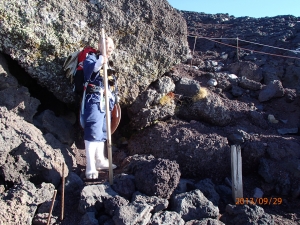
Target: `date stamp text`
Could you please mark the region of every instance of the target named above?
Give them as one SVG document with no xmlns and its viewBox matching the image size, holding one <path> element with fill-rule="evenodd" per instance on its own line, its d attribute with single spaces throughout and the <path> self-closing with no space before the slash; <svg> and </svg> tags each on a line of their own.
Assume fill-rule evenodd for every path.
<svg viewBox="0 0 300 225">
<path fill-rule="evenodd" d="M 248 204 L 257 205 L 281 205 L 282 203 L 282 198 L 278 197 L 271 197 L 267 198 L 266 197 L 262 198 L 236 198 L 236 200 L 235 204 L 238 205 L 244 205 Z"/>
</svg>

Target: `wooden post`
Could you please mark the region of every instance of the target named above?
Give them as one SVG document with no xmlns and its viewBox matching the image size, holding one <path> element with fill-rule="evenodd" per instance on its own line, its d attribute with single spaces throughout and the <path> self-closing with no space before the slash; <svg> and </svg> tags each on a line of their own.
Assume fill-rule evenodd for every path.
<svg viewBox="0 0 300 225">
<path fill-rule="evenodd" d="M 196 35 L 195 38 L 193 49 L 191 61 L 191 65 L 190 65 L 192 68 L 192 63 L 194 55 L 195 48 L 197 37 Z"/>
<path fill-rule="evenodd" d="M 65 166 L 64 165 L 66 164 L 62 163 L 62 183 L 61 198 L 61 216 L 60 220 L 62 221 L 64 218 L 64 199 L 65 183 L 64 168 Z"/>
<path fill-rule="evenodd" d="M 107 148 L 108 152 L 109 168 L 109 182 L 112 186 L 113 182 L 113 178 L 112 159 L 112 150 L 111 131 L 111 117 L 109 107 L 109 101 L 108 94 L 105 94 L 105 102 L 106 114 L 106 118 L 107 138 Z M 105 93 L 108 93 L 108 87 L 107 68 L 107 63 L 105 64 L 103 64 L 104 80 L 104 85 Z M 102 53 L 103 57 L 106 57 L 106 45 L 104 29 L 102 27 L 101 31 L 102 35 L 102 46 L 103 51 Z"/>
<path fill-rule="evenodd" d="M 239 38 L 237 36 L 237 53 L 236 51 L 237 57 L 237 61 L 239 61 L 239 51 L 238 47 L 239 49 L 238 40 Z"/>
<path fill-rule="evenodd" d="M 243 196 L 243 192 L 242 173 L 242 164 L 241 149 L 240 145 L 231 145 L 231 169 L 232 189 L 232 195 L 234 202 L 236 202 L 236 198 L 242 198 Z"/>
<path fill-rule="evenodd" d="M 52 214 L 52 212 L 54 204 L 55 198 L 56 198 L 57 190 L 54 190 L 54 192 L 51 206 L 50 211 L 48 216 L 47 225 L 51 224 L 50 223 L 51 218 Z"/>
</svg>

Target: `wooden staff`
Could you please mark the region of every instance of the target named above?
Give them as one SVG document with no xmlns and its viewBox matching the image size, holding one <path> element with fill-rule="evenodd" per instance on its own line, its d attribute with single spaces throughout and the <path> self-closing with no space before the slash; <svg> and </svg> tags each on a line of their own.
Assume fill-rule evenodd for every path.
<svg viewBox="0 0 300 225">
<path fill-rule="evenodd" d="M 52 212 L 54 204 L 55 198 L 56 198 L 57 190 L 54 190 L 54 192 L 51 206 L 50 211 L 48 216 L 47 225 L 51 224 L 50 223 L 50 221 L 52 214 Z"/>
<path fill-rule="evenodd" d="M 62 191 L 61 196 L 61 218 L 59 219 L 63 220 L 64 218 L 64 198 L 65 186 L 65 182 L 64 169 L 65 165 L 64 167 L 64 163 L 62 163 L 62 188 L 61 193 Z"/>
<path fill-rule="evenodd" d="M 109 107 L 109 100 L 107 92 L 108 94 L 109 92 L 108 87 L 107 68 L 107 62 L 104 64 L 103 65 L 104 79 L 105 97 L 106 118 L 107 138 L 107 148 L 109 164 L 109 182 L 112 186 L 113 182 L 113 178 L 112 159 L 112 150 L 111 145 L 112 147 L 111 140 L 111 117 Z M 105 59 L 106 57 L 106 42 L 105 37 L 104 28 L 101 29 L 102 43 L 102 50 L 103 50 L 102 54 Z"/>
</svg>

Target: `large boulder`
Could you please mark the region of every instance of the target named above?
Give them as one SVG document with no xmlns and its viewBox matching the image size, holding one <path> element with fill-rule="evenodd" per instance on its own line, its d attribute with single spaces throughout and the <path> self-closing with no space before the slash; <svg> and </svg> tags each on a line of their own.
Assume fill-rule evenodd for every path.
<svg viewBox="0 0 300 225">
<path fill-rule="evenodd" d="M 102 208 L 103 208 L 104 204 L 104 199 L 106 199 L 111 197 L 115 197 L 117 194 L 110 186 L 107 182 L 102 184 L 96 185 L 89 185 L 84 187 L 81 193 L 78 207 L 78 211 L 83 214 L 87 212 L 96 212 Z"/>
<path fill-rule="evenodd" d="M 177 212 L 167 211 L 162 211 L 164 212 L 159 212 L 154 214 L 149 224 L 152 225 L 164 225 L 171 224 L 184 225 L 185 223 L 183 219 L 181 217 Z"/>
<path fill-rule="evenodd" d="M 172 209 L 180 215 L 184 221 L 196 220 L 197 219 L 208 218 L 206 217 L 217 219 L 218 215 L 219 215 L 219 211 L 218 207 L 213 205 L 213 203 L 208 200 L 203 194 L 200 190 L 196 189 L 196 190 L 180 194 L 174 196 L 173 200 Z"/>
<path fill-rule="evenodd" d="M 13 112 L 8 111 L 6 107 L 0 107 L 0 172 L 6 181 L 16 182 L 20 182 L 23 180 L 30 180 L 37 183 L 46 182 L 52 183 L 56 186 L 60 183 L 62 174 L 61 169 L 62 162 L 65 165 L 65 159 L 60 149 L 55 149 L 50 146 L 39 129 L 24 120 Z M 65 175 L 68 174 L 68 168 L 66 168 Z"/>
<path fill-rule="evenodd" d="M 141 129 L 145 127 L 149 126 L 159 120 L 165 120 L 169 118 L 175 114 L 176 105 L 174 100 L 175 96 L 173 92 L 175 89 L 175 85 L 173 81 L 170 77 L 164 76 L 154 83 L 155 90 L 152 86 L 138 96 L 135 101 L 128 109 L 128 115 L 131 120 L 130 124 L 132 128 L 137 129 Z"/>
<path fill-rule="evenodd" d="M 224 215 L 222 216 L 221 221 L 225 223 L 226 224 L 232 225 L 237 224 L 260 224 L 273 225 L 274 223 L 274 219 L 270 214 L 266 213 L 262 207 L 255 205 L 232 205 L 228 204 L 226 207 L 226 211 Z"/>
<path fill-rule="evenodd" d="M 113 217 L 114 224 L 121 225 L 137 224 L 142 225 L 147 225 L 150 220 L 151 216 L 152 216 L 151 211 L 153 207 L 149 205 L 135 204 L 129 204 L 127 205 L 123 205 L 118 208 L 115 213 Z"/>
<path fill-rule="evenodd" d="M 230 109 L 227 104 L 228 100 L 223 99 L 218 95 L 210 91 L 207 91 L 207 95 L 205 97 L 193 100 L 191 104 L 187 106 L 186 105 L 182 105 L 179 110 L 178 115 L 187 120 L 197 120 L 207 122 L 214 125 L 221 126 L 226 126 L 231 122 L 232 118 L 232 113 Z"/>
<path fill-rule="evenodd" d="M 118 0 L 113 2 L 105 0 L 100 2 L 75 0 L 66 1 L 54 0 L 41 2 L 37 0 L 22 1 L 14 0 L 0 2 L 0 13 L 2 20 L 0 27 L 0 51 L 10 55 L 15 60 L 34 78 L 42 85 L 47 87 L 59 100 L 69 103 L 74 101 L 72 86 L 63 73 L 62 68 L 64 61 L 69 54 L 79 50 L 86 45 L 97 46 L 100 34 L 99 26 L 104 25 L 106 33 L 114 39 L 117 48 L 113 56 L 119 76 L 119 86 L 122 97 L 121 102 L 125 104 L 132 103 L 141 91 L 147 87 L 174 64 L 184 59 L 188 52 L 188 47 L 186 35 L 187 31 L 186 23 L 182 16 L 164 0 L 153 1 L 149 0 L 137 1 L 132 0 L 128 1 Z"/>
<path fill-rule="evenodd" d="M 237 63 L 232 63 L 228 68 L 230 72 L 239 76 L 240 77 L 244 76 L 245 77 L 250 80 L 256 81 L 259 82 L 263 79 L 262 72 L 256 64 L 252 62 L 235 62 Z"/>
<path fill-rule="evenodd" d="M 218 135 L 219 130 L 212 127 L 208 127 L 198 122 L 189 123 L 178 120 L 171 120 L 166 122 L 159 122 L 153 126 L 145 129 L 131 137 L 128 144 L 128 148 L 131 155 L 138 154 L 151 154 L 158 158 L 165 158 L 171 160 L 175 160 L 180 166 L 180 170 L 183 177 L 195 177 L 199 178 L 214 177 L 223 177 L 230 174 L 230 150 L 227 138 L 219 134 Z"/>
<path fill-rule="evenodd" d="M 166 159 L 162 159 L 158 159 L 144 160 L 137 159 L 132 161 L 130 167 L 133 172 L 135 177 L 135 181 L 137 190 L 149 196 L 156 196 L 162 198 L 169 199 L 171 195 L 177 186 L 179 182 L 181 173 L 179 169 L 179 165 L 174 161 Z"/>
</svg>

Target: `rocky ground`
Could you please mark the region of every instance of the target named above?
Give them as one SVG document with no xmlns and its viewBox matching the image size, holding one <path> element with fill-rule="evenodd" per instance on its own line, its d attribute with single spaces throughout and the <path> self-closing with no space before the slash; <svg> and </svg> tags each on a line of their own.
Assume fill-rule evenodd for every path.
<svg viewBox="0 0 300 225">
<path fill-rule="evenodd" d="M 300 100 L 293 85 L 285 85 L 287 86 L 283 94 L 279 97 L 271 97 L 266 101 L 259 97 L 259 89 L 251 88 L 248 86 L 239 85 L 242 89 L 233 91 L 234 88 L 221 76 L 227 76 L 230 69 L 230 64 L 245 61 L 253 57 L 246 52 L 241 51 L 239 61 L 236 56 L 230 59 L 224 60 L 224 52 L 234 55 L 235 49 L 231 50 L 225 47 L 214 46 L 208 41 L 204 41 L 200 39 L 195 40 L 193 36 L 189 40 L 191 52 L 193 53 L 193 58 L 187 62 L 174 66 L 167 75 L 172 77 L 174 75 L 180 78 L 186 78 L 198 81 L 202 87 L 206 88 L 210 91 L 219 95 L 223 99 L 232 101 L 225 101 L 225 107 L 229 108 L 234 115 L 233 117 L 237 119 L 236 123 L 232 123 L 226 128 L 204 123 L 210 131 L 211 136 L 215 130 L 216 135 L 228 137 L 229 133 L 241 129 L 250 134 L 256 143 L 261 143 L 249 148 L 245 147 L 243 153 L 243 172 L 244 198 L 254 196 L 254 190 L 258 187 L 262 189 L 264 193 L 264 197 L 268 199 L 275 198 L 280 201 L 280 205 L 273 202 L 269 204 L 260 204 L 266 213 L 270 214 L 274 220 L 274 224 L 300 224 L 300 211 L 299 188 L 295 188 L 293 194 L 283 191 L 284 187 L 266 182 L 266 177 L 259 172 L 258 160 L 246 160 L 256 154 L 259 148 L 263 148 L 269 145 L 268 153 L 272 158 L 290 161 L 288 155 L 293 155 L 289 151 L 297 151 L 300 141 L 298 128 L 300 124 Z M 189 31 L 191 35 L 202 36 L 219 37 L 224 34 L 228 37 L 232 37 L 235 30 L 240 30 L 246 39 L 249 31 L 254 28 L 256 23 L 263 23 L 264 19 L 258 20 L 250 19 L 248 23 L 241 28 L 239 21 L 226 23 L 228 16 L 227 14 L 211 16 L 195 14 L 187 12 L 183 12 L 187 21 Z M 199 137 L 203 134 L 194 132 L 190 132 L 185 137 L 188 141 Z M 272 60 L 283 62 L 280 58 L 271 59 L 263 56 L 256 55 L 257 61 L 267 61 Z M 256 109 L 263 116 L 253 116 L 249 121 L 249 108 L 251 112 L 251 107 Z M 177 105 L 186 104 L 186 99 L 182 99 L 175 91 L 175 100 Z M 187 119 L 184 115 L 179 113 L 171 117 L 169 124 L 172 124 L 172 120 L 183 119 Z M 292 178 L 288 182 L 299 185 L 299 175 L 294 176 L 287 174 Z M 268 77 L 273 71 L 267 70 L 262 75 L 265 81 L 264 86 L 268 83 Z M 221 215 L 225 212 L 225 204 L 221 200 L 219 207 Z M 188 119 L 187 129 L 193 129 L 195 121 Z M 299 143 L 293 147 L 293 144 L 285 150 L 282 146 L 292 142 Z M 284 172 L 277 174 L 282 180 L 286 179 Z M 254 38 L 254 40 L 264 41 L 267 36 L 262 35 L 261 38 Z M 274 115 L 277 121 L 268 120 L 268 115 Z M 124 152 L 127 154 L 133 153 L 131 149 L 127 150 L 125 145 Z M 271 170 L 282 166 L 275 163 Z M 267 43 L 279 44 L 280 43 L 272 40 Z M 217 82 L 216 86 L 211 84 L 212 79 Z M 278 79 L 287 84 L 288 79 Z M 218 180 L 219 184 L 224 184 L 224 180 Z M 220 64 L 220 74 L 216 73 Z M 278 16 L 274 21 L 283 19 Z M 291 48 L 290 44 L 283 47 Z M 281 70 L 279 65 L 276 70 Z M 285 23 L 289 23 L 286 17 Z M 298 64 L 297 58 L 294 63 Z M 277 74 L 277 78 L 282 77 Z M 238 100 L 238 104 L 233 102 Z M 282 165 L 286 169 L 287 165 Z M 255 153 L 248 152 L 253 150 Z M 171 138 L 167 136 L 164 138 Z"/>
<path fill-rule="evenodd" d="M 50 190 L 59 189 L 51 224 L 130 224 L 135 218 L 136 224 L 143 224 L 143 219 L 152 224 L 201 224 L 300 224 L 300 138 L 299 134 L 300 116 L 299 79 L 297 75 L 300 67 L 299 59 L 292 58 L 284 59 L 258 54 L 240 49 L 239 53 L 227 44 L 234 45 L 235 41 L 222 41 L 226 45 L 216 44 L 211 41 L 188 37 L 192 56 L 185 62 L 177 64 L 141 93 L 130 107 L 123 107 L 121 124 L 113 137 L 113 159 L 118 168 L 114 171 L 115 181 L 113 189 L 107 186 L 108 172 L 101 170 L 97 181 L 85 180 L 85 153 L 82 137 L 82 130 L 76 121 L 77 108 L 71 114 L 66 114 L 66 105 L 39 92 L 39 85 L 20 82 L 26 71 L 13 69 L 18 66 L 11 59 L 9 71 L 18 81 L 10 75 L 1 55 L 0 115 L 1 147 L 0 151 L 1 169 L 0 191 L 1 195 L 0 206 L 8 212 L 0 214 L 0 218 L 15 217 L 21 218 L 14 206 L 23 206 L 28 220 L 33 218 L 33 224 L 44 224 L 49 208 Z M 295 49 L 300 42 L 298 18 L 288 16 L 260 19 L 231 17 L 226 14 L 212 15 L 183 12 L 191 35 L 234 38 L 238 34 L 240 38 L 284 48 Z M 241 145 L 243 162 L 243 180 L 244 202 L 236 205 L 231 195 L 230 147 L 232 143 Z M 65 218 L 60 222 L 61 175 L 60 164 L 64 159 L 69 171 L 65 195 Z M 258 198 L 268 202 L 257 202 L 256 206 L 247 203 L 246 198 Z M 244 44 L 243 48 L 251 48 L 253 44 Z M 38 101 L 43 102 L 37 114 Z M 283 55 L 296 57 L 294 52 Z M 273 54 L 285 54 L 274 49 Z M 142 195 L 135 190 L 146 193 L 148 197 Z M 182 198 L 186 204 L 179 205 Z M 257 50 L 267 50 L 263 47 Z"/>
</svg>

